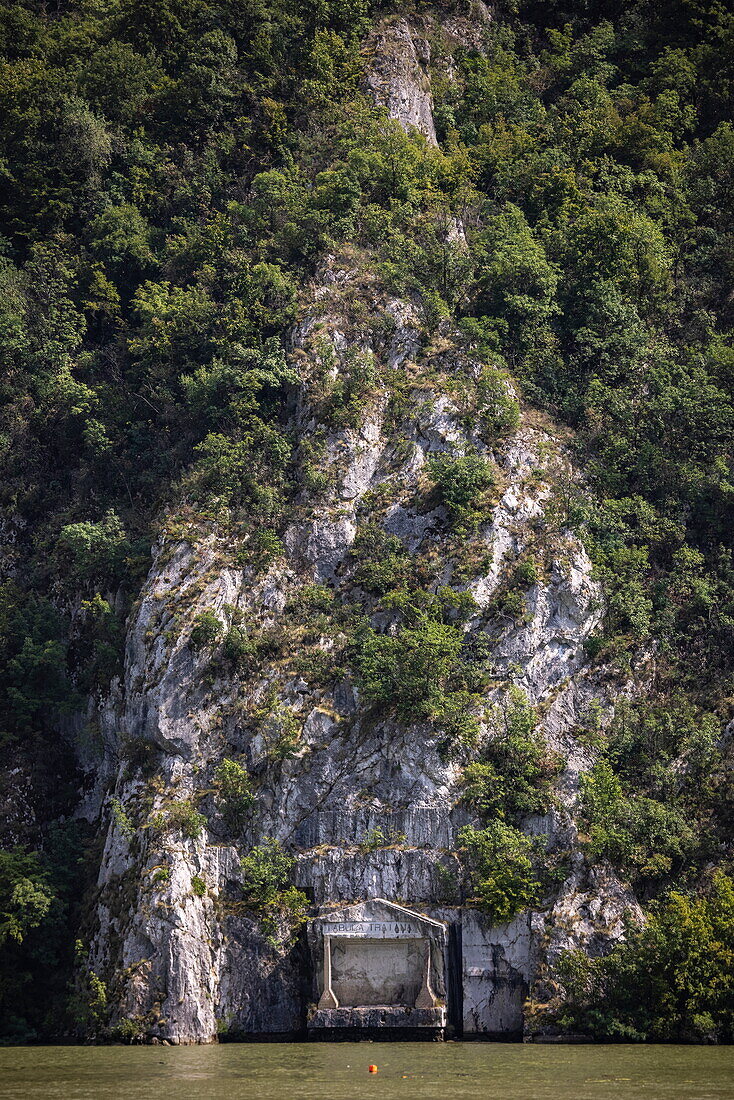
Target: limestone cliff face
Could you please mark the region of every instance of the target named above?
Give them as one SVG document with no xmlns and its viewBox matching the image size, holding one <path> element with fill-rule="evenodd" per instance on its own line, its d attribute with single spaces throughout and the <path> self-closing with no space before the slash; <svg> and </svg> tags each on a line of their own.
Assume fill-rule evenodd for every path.
<svg viewBox="0 0 734 1100">
<path fill-rule="evenodd" d="M 397 120 L 406 128 L 413 127 L 420 131 L 431 144 L 437 144 L 429 77 L 430 47 L 428 41 L 417 33 L 404 18 L 399 21 L 378 25 L 370 36 L 367 46 L 371 63 L 367 75 L 367 86 L 379 104 L 386 107 L 391 117 Z"/>
<path fill-rule="evenodd" d="M 284 553 L 262 573 L 232 564 L 228 542 L 214 531 L 194 543 L 162 541 L 129 631 L 124 682 L 102 717 L 107 737 L 123 757 L 113 793 L 138 828 L 133 838 L 113 813 L 99 877 L 98 928 L 89 965 L 111 977 L 119 1017 L 144 1021 L 145 1032 L 174 1042 L 211 1041 L 223 1026 L 234 1032 L 299 1030 L 310 996 L 297 946 L 285 953 L 270 947 L 257 923 L 238 912 L 239 857 L 254 843 L 272 836 L 297 855 L 297 884 L 309 890 L 316 906 L 380 896 L 423 907 L 427 913 L 463 921 L 466 1025 L 469 1030 L 517 1033 L 526 989 L 548 952 L 620 934 L 623 911 L 633 902 L 611 875 L 589 875 L 578 853 L 552 907 L 493 929 L 482 915 L 445 906 L 445 875 L 455 870 L 454 844 L 457 829 L 471 819 L 458 802 L 462 760 L 445 756 L 439 733 L 427 727 L 373 719 L 348 676 L 326 689 L 295 668 L 287 649 L 244 678 L 215 667 L 211 652 L 192 647 L 189 630 L 198 612 L 214 611 L 224 626 L 244 619 L 252 632 L 290 635 L 289 607 L 306 585 L 319 581 L 338 595 L 349 593 L 356 562 L 350 551 L 358 528 L 370 518 L 398 536 L 413 556 L 435 552 L 444 562 L 444 583 L 452 583 L 457 553 L 444 508 L 425 508 L 421 481 L 428 455 L 489 450 L 480 437 L 466 431 L 459 410 L 445 394 L 421 382 L 412 392 L 400 439 L 386 419 L 386 398 L 378 392 L 359 425 L 327 436 L 323 462 L 334 482 L 318 500 L 305 495 L 284 538 Z M 584 550 L 554 517 L 553 484 L 568 466 L 550 427 L 525 423 L 495 458 L 502 473 L 502 492 L 479 536 L 487 551 L 481 572 L 466 583 L 479 608 L 466 629 L 486 634 L 482 615 L 515 562 L 531 547 L 541 546 L 549 564 L 545 578 L 530 589 L 522 622 L 506 622 L 491 646 L 494 682 L 486 702 L 503 703 L 510 681 L 540 707 L 542 732 L 567 763 L 559 788 L 559 809 L 543 819 L 527 820 L 527 830 L 549 835 L 551 845 L 573 849 L 575 837 L 571 816 L 579 771 L 590 765 L 588 754 L 575 737 L 593 701 L 606 711 L 616 686 L 586 663 L 583 644 L 598 624 L 603 603 Z M 311 313 L 295 333 L 292 354 L 339 365 L 353 348 L 343 307 L 349 271 L 327 268 Z M 217 762 L 235 755 L 245 760 L 256 785 L 257 809 L 235 844 L 226 839 L 210 793 Z M 398 320 L 388 345 L 371 349 L 388 372 L 421 368 L 417 318 L 409 303 L 387 300 L 380 308 Z M 176 806 L 193 800 L 210 819 L 198 838 L 189 839 L 169 821 Z M 441 353 L 447 368 L 470 378 L 480 367 L 455 350 Z M 314 430 L 313 412 L 304 396 L 294 418 L 302 439 Z M 144 775 L 129 756 L 150 745 L 152 774 Z M 298 730 L 295 745 L 285 756 L 276 751 L 284 728 Z M 363 841 L 378 830 L 396 840 L 366 851 Z M 315 646 L 328 650 L 334 639 L 319 636 Z M 252 719 L 265 708 L 267 721 Z"/>
<path fill-rule="evenodd" d="M 368 63 L 365 85 L 378 103 L 406 129 L 414 128 L 423 134 L 429 143 L 437 145 L 433 113 L 430 72 L 432 58 L 430 40 L 437 32 L 437 21 L 433 16 L 415 17 L 411 20 L 394 16 L 378 22 L 368 37 L 364 50 Z M 483 0 L 472 0 L 464 14 L 444 13 L 440 22 L 440 37 L 445 44 L 481 50 L 485 31 L 491 21 L 491 13 Z M 439 64 L 450 67 L 451 55 L 447 54 Z"/>
<path fill-rule="evenodd" d="M 563 947 L 587 944 L 593 951 L 622 932 L 622 917 L 636 902 L 608 870 L 589 871 L 578 848 L 573 818 L 580 772 L 592 762 L 578 735 L 592 711 L 608 716 L 620 684 L 587 660 L 584 645 L 604 613 L 602 595 L 583 547 L 564 526 L 560 486 L 576 477 L 554 425 L 524 414 L 513 436 L 495 445 L 468 410 L 483 371 L 448 329 L 428 330 L 419 304 L 387 295 L 355 255 L 326 260 L 290 342 L 289 355 L 305 382 L 293 396 L 292 429 L 302 448 L 318 446 L 319 484 L 301 489 L 276 557 L 263 566 L 251 551 L 253 543 L 212 522 L 191 524 L 182 538 L 178 516 L 170 518 L 128 629 L 124 676 L 99 712 L 111 784 L 102 811 L 106 832 L 89 966 L 107 980 L 115 1020 L 133 1020 L 141 1035 L 178 1043 L 214 1041 L 219 1033 L 296 1032 L 303 1028 L 315 989 L 303 940 L 274 941 L 242 906 L 240 857 L 254 844 L 273 836 L 297 858 L 296 879 L 317 908 L 381 897 L 413 907 L 462 927 L 465 1031 L 519 1035 L 527 991 Z M 418 569 L 431 561 L 439 583 L 470 592 L 477 605 L 464 630 L 489 646 L 492 677 L 485 701 L 489 713 L 505 704 L 512 684 L 538 709 L 541 732 L 565 763 L 552 813 L 524 821 L 525 831 L 546 836 L 550 849 L 570 852 L 567 876 L 546 908 L 495 927 L 445 886 L 456 872 L 455 835 L 472 818 L 460 801 L 460 773 L 478 747 L 447 752 L 442 731 L 421 723 L 406 724 L 369 712 L 347 668 L 328 683 L 318 664 L 345 643 L 338 627 L 294 610 L 308 586 L 322 585 L 338 607 L 353 599 L 359 558 L 352 550 L 358 532 L 369 522 L 398 537 Z M 394 116 L 435 142 L 423 39 L 404 20 L 378 28 L 369 46 L 377 55 L 369 83 Z M 484 454 L 499 469 L 495 505 L 475 536 L 456 539 L 448 512 L 429 495 L 425 467 L 431 455 Z M 257 799 L 248 819 L 233 836 L 214 796 L 216 766 L 226 757 L 244 761 Z M 258 643 L 257 657 L 244 670 L 227 664 L 215 647 L 192 645 L 191 626 L 202 611 L 215 614 L 223 630 L 241 623 Z M 323 393 L 354 373 L 356 359 L 369 366 L 371 381 L 355 417 L 340 425 L 324 417 Z M 497 618 L 491 608 L 516 563 L 531 554 L 544 565 L 525 595 L 525 614 Z M 182 807 L 205 815 L 195 828 L 182 819 Z M 480 720 L 480 742 L 492 736 L 491 720 Z M 382 614 L 372 624 L 388 631 L 395 625 Z"/>
</svg>

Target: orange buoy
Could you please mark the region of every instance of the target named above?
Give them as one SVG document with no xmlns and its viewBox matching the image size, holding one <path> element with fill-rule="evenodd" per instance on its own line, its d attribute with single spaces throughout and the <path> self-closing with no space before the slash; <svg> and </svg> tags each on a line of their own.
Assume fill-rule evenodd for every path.
<svg viewBox="0 0 734 1100">
<path fill-rule="evenodd" d="M 369 1069 L 369 1073 L 374 1074 L 378 1073 L 378 1067 L 374 1064 L 370 1064 L 368 1068 Z"/>
</svg>

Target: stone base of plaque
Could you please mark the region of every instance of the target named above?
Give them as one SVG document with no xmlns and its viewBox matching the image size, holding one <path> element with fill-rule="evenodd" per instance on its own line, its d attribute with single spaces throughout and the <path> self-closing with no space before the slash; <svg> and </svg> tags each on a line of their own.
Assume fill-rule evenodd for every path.
<svg viewBox="0 0 734 1100">
<path fill-rule="evenodd" d="M 411 1037 L 441 1038 L 447 1022 L 446 1007 L 420 1008 L 401 1006 L 375 1006 L 343 1007 L 332 1009 L 321 1009 L 314 1006 L 309 1014 L 308 1031 L 316 1037 L 331 1037 L 356 1038 L 358 1032 L 367 1037 L 373 1032 L 380 1033 L 387 1029 L 398 1037 L 406 1037 L 405 1033 L 411 1033 Z"/>
</svg>

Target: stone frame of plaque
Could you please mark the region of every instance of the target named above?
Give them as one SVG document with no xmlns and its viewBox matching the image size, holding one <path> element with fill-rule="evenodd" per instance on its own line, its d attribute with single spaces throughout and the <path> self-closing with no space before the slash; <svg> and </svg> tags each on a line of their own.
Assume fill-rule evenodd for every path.
<svg viewBox="0 0 734 1100">
<path fill-rule="evenodd" d="M 323 913 L 310 924 L 309 939 L 317 972 L 318 1002 L 312 1009 L 309 1023 L 312 1028 L 373 1028 L 389 1027 L 442 1029 L 446 1022 L 445 1002 L 447 934 L 445 924 L 402 906 L 379 898 Z"/>
</svg>

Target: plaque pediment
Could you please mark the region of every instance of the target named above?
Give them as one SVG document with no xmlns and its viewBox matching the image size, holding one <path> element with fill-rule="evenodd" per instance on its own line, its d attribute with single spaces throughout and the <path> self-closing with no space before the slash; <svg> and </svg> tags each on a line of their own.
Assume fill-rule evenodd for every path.
<svg viewBox="0 0 734 1100">
<path fill-rule="evenodd" d="M 418 912 L 382 899 L 373 899 L 324 914 L 320 919 L 321 934 L 343 938 L 386 939 L 419 939 L 440 936 L 445 929 L 445 925 Z"/>
</svg>

